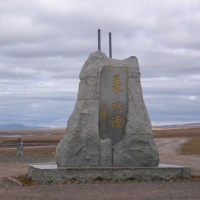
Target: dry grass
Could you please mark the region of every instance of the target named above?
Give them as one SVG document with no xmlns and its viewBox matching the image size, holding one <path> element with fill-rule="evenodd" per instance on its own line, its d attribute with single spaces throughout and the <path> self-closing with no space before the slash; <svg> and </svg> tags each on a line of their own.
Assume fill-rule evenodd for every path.
<svg viewBox="0 0 200 200">
<path fill-rule="evenodd" d="M 180 129 L 176 128 L 178 129 L 153 129 L 153 134 L 154 138 L 165 138 L 182 137 L 200 137 L 200 128 L 178 128 Z"/>
<path fill-rule="evenodd" d="M 184 144 L 183 145 L 181 149 L 181 153 L 185 155 L 200 155 L 200 137 L 197 137 L 193 138 L 186 143 Z"/>
<path fill-rule="evenodd" d="M 36 147 L 25 147 L 23 150 L 23 156 L 40 156 L 38 155 L 43 156 L 53 156 L 55 155 L 56 147 L 56 146 L 39 147 L 38 146 Z M 15 148 L 0 148 L 0 155 L 3 156 L 16 156 L 17 154 L 17 149 Z"/>
<path fill-rule="evenodd" d="M 55 142 L 60 141 L 60 139 L 64 136 L 62 135 L 44 135 L 40 136 L 27 136 L 19 137 L 20 138 L 24 139 L 23 140 L 23 142 Z M 17 141 L 18 137 L 1 137 L 1 139 L 0 137 L 1 142 L 15 142 Z"/>
<path fill-rule="evenodd" d="M 35 134 L 36 135 L 41 133 L 46 134 L 52 134 L 50 135 L 59 134 L 64 134 L 66 130 L 64 129 L 66 128 L 45 128 L 43 129 L 35 129 L 19 130 L 0 130 L 0 134 L 10 134 L 8 135 L 17 134 L 15 135 L 20 134 L 33 134 L 33 135 Z"/>
<path fill-rule="evenodd" d="M 23 135 L 25 136 L 15 137 L 0 137 L 0 143 L 10 142 L 15 144 L 18 138 L 22 138 L 25 143 L 28 142 L 33 142 L 31 143 L 38 142 L 59 142 L 60 140 L 66 132 L 65 128 L 49 128 L 47 129 L 42 129 L 24 130 L 0 130 L 0 134 L 3 134 L 8 136 L 19 135 Z"/>
<path fill-rule="evenodd" d="M 0 133 L 6 134 L 12 136 L 10 135 L 25 134 L 23 135 L 25 136 L 19 137 L 23 139 L 24 147 L 23 155 L 25 156 L 32 155 L 32 156 L 43 155 L 54 156 L 55 152 L 56 146 L 62 138 L 65 132 L 66 132 L 64 128 L 60 129 L 44 129 L 24 130 L 11 130 L 7 131 L 1 130 Z M 0 137 L 0 155 L 11 156 L 15 156 L 17 153 L 17 141 L 18 137 Z M 33 136 L 27 136 L 27 134 L 33 134 Z M 47 134 L 49 135 L 44 135 Z"/>
</svg>

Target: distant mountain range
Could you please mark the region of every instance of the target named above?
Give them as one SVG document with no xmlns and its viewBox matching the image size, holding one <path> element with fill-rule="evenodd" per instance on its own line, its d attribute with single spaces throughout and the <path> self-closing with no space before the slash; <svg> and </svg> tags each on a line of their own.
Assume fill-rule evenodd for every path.
<svg viewBox="0 0 200 200">
<path fill-rule="evenodd" d="M 22 124 L 17 123 L 13 123 L 11 124 L 6 124 L 0 125 L 0 129 L 3 130 L 17 130 L 32 129 L 47 128 L 49 127 L 45 127 L 33 126 L 29 126 Z"/>
<path fill-rule="evenodd" d="M 177 124 L 167 125 L 153 126 L 153 128 L 200 128 L 200 123 L 188 123 L 186 124 Z"/>
</svg>

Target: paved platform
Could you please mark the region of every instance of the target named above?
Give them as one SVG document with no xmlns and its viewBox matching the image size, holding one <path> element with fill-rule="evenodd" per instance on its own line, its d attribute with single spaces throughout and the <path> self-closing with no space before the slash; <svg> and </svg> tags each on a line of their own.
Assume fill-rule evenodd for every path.
<svg viewBox="0 0 200 200">
<path fill-rule="evenodd" d="M 67 180 L 74 179 L 82 181 L 88 181 L 98 179 L 122 180 L 134 179 L 137 180 L 160 180 L 158 179 L 169 180 L 175 178 L 191 178 L 191 170 L 188 166 L 183 166 L 167 164 L 159 164 L 159 167 L 135 167 L 137 168 L 131 167 L 84 167 L 78 168 L 80 167 L 57 167 L 57 165 L 30 165 L 28 169 L 28 177 L 36 181 L 54 181 Z"/>
</svg>

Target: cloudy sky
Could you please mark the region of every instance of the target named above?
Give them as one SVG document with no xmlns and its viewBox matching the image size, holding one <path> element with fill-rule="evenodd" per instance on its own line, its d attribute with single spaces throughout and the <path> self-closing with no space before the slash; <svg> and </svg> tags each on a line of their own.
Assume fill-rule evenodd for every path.
<svg viewBox="0 0 200 200">
<path fill-rule="evenodd" d="M 200 0 L 167 0 L 163 1 L 157 0 L 83 0 L 36 0 L 32 1 L 24 0 L 0 0 L 0 124 L 15 123 L 22 123 L 27 125 L 50 126 L 65 126 L 68 118 L 73 109 L 78 91 L 79 73 L 85 61 L 90 53 L 97 50 L 97 29 L 102 29 L 102 51 L 108 54 L 108 32 L 112 32 L 113 58 L 123 59 L 133 55 L 138 57 L 141 73 L 141 79 L 144 97 L 153 125 L 195 122 L 200 122 L 200 38 L 199 34 L 200 28 Z"/>
</svg>

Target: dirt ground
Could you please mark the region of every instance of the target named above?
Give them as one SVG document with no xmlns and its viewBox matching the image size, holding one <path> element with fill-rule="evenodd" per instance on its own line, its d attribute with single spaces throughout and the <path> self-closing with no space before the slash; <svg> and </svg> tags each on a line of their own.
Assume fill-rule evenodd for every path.
<svg viewBox="0 0 200 200">
<path fill-rule="evenodd" d="M 72 199 L 83 200 L 115 200 L 144 199 L 149 200 L 153 199 L 164 200 L 171 199 L 169 200 L 180 199 L 200 199 L 200 181 L 172 181 L 168 182 L 164 181 L 133 182 L 94 183 L 74 184 L 60 185 L 45 185 L 25 186 L 21 187 L 4 179 L 5 177 L 19 175 L 25 175 L 29 164 L 44 163 L 54 163 L 54 158 L 49 156 L 47 160 L 45 156 L 39 156 L 31 160 L 31 156 L 19 162 L 4 155 L 4 159 L 1 159 L 0 168 L 0 200 L 43 200 L 47 199 L 52 200 Z M 160 156 L 160 163 L 167 163 L 190 166 L 192 170 L 193 175 L 200 175 L 200 156 L 196 155 L 180 155 L 180 146 L 188 140 L 191 139 L 186 137 L 173 137 L 171 138 L 156 138 L 155 140 Z"/>
</svg>

